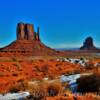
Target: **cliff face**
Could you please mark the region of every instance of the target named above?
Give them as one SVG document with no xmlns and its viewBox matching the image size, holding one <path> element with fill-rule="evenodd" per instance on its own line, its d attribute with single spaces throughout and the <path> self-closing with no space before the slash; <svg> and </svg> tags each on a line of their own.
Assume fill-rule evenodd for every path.
<svg viewBox="0 0 100 100">
<path fill-rule="evenodd" d="M 16 36 L 17 34 L 17 39 L 9 45 L 3 48 L 0 48 L 0 56 L 37 56 L 50 55 L 54 55 L 58 53 L 54 50 L 46 46 L 41 42 L 39 34 L 39 27 L 37 28 L 37 32 L 34 31 L 34 26 L 32 24 L 18 23 L 17 27 L 17 31 Z"/>
<path fill-rule="evenodd" d="M 17 28 L 17 40 L 40 40 L 39 33 L 39 27 L 37 28 L 37 32 L 34 31 L 34 26 L 31 24 L 18 23 Z"/>
<path fill-rule="evenodd" d="M 85 39 L 85 43 L 84 41 L 82 48 L 81 46 L 80 50 L 99 50 L 94 46 L 93 39 L 92 37 L 88 37 Z"/>
</svg>

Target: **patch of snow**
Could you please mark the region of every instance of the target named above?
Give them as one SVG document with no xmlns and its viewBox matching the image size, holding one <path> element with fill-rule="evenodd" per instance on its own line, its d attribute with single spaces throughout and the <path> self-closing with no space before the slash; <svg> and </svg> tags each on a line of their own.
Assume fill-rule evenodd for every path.
<svg viewBox="0 0 100 100">
<path fill-rule="evenodd" d="M 0 93 L 0 100 L 9 100 L 16 99 L 16 100 L 20 99 L 24 98 L 23 99 L 30 95 L 30 93 L 28 92 L 23 92 L 21 93 L 8 93 L 4 95 L 1 95 Z"/>
<path fill-rule="evenodd" d="M 82 65 L 80 66 L 85 66 L 87 62 L 88 62 L 90 61 L 86 59 L 82 59 L 72 58 L 58 58 L 57 61 L 63 61 L 73 63 L 77 64 L 75 63 Z"/>
<path fill-rule="evenodd" d="M 61 82 L 72 82 L 74 79 L 74 81 L 81 77 L 81 75 L 79 74 L 74 74 L 76 75 L 71 75 L 67 76 L 63 75 L 60 77 Z"/>
</svg>

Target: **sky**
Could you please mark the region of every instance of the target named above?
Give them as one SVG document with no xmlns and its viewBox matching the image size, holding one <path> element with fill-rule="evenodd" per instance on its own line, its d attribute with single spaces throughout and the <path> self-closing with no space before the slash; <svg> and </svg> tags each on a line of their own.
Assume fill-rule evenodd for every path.
<svg viewBox="0 0 100 100">
<path fill-rule="evenodd" d="M 30 23 L 34 24 L 35 29 L 35 31 L 38 26 L 40 27 L 40 37 L 42 42 L 48 46 L 54 48 L 69 48 L 80 47 L 83 43 L 84 39 L 89 36 L 93 37 L 94 41 L 94 44 L 98 47 L 100 47 L 100 0 L 0 0 L 0 48 L 9 44 L 13 41 L 16 40 L 16 29 L 17 23 L 22 22 L 26 23 Z"/>
</svg>

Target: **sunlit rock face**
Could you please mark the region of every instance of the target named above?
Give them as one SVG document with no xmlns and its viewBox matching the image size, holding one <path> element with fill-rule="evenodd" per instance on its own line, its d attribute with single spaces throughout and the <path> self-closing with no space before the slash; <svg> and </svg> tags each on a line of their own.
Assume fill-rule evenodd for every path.
<svg viewBox="0 0 100 100">
<path fill-rule="evenodd" d="M 39 33 L 39 27 L 37 28 L 37 32 L 34 31 L 34 26 L 32 24 L 18 23 L 17 28 L 17 40 L 38 40 L 39 41 L 40 40 Z"/>
<path fill-rule="evenodd" d="M 97 49 L 94 45 L 93 38 L 92 37 L 88 37 L 85 39 L 85 43 L 84 41 L 82 48 L 81 46 L 80 50 L 96 50 Z"/>
<path fill-rule="evenodd" d="M 17 37 L 15 41 L 12 42 L 12 43 L 5 47 L 1 48 L 0 49 L 0 57 L 5 56 L 9 57 L 12 56 L 36 56 L 51 55 L 56 55 L 57 53 L 55 50 L 48 47 L 42 43 L 39 35 L 39 27 L 38 27 L 36 32 L 34 29 L 34 25 L 26 23 L 21 23 L 23 22 L 17 24 L 16 34 L 16 38 Z"/>
</svg>

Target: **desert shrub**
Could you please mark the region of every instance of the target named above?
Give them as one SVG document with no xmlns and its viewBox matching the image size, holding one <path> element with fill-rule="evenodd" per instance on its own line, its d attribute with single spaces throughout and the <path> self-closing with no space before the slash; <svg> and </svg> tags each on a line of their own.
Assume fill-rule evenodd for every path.
<svg viewBox="0 0 100 100">
<path fill-rule="evenodd" d="M 17 70 L 19 70 L 21 66 L 19 63 L 14 63 L 16 64 L 11 64 L 17 68 Z"/>
<path fill-rule="evenodd" d="M 92 76 L 85 76 L 78 79 L 77 82 L 78 86 L 77 91 L 80 92 L 84 93 L 87 92 L 99 92 L 100 90 L 100 76 L 94 75 L 90 75 Z"/>
<path fill-rule="evenodd" d="M 17 61 L 17 58 L 13 57 L 12 56 L 12 61 L 15 62 Z"/>
<path fill-rule="evenodd" d="M 48 65 L 44 65 L 43 67 L 42 65 L 42 72 L 47 72 L 48 70 Z"/>
<path fill-rule="evenodd" d="M 27 81 L 25 81 L 22 79 L 21 79 L 16 82 L 14 81 L 12 85 L 12 87 L 10 87 L 9 92 L 12 93 L 16 93 L 20 91 L 25 91 L 27 86 Z"/>
<path fill-rule="evenodd" d="M 86 69 L 91 69 L 95 66 L 91 63 L 86 63 L 85 65 Z"/>
<path fill-rule="evenodd" d="M 12 76 L 16 76 L 15 77 L 19 75 L 16 73 L 12 73 Z"/>
<path fill-rule="evenodd" d="M 49 96 L 54 96 L 58 95 L 59 92 L 57 88 L 53 86 L 49 86 L 47 90 Z"/>
<path fill-rule="evenodd" d="M 74 71 L 74 74 L 79 74 L 80 73 L 80 69 L 79 71 L 78 69 Z"/>
<path fill-rule="evenodd" d="M 77 60 L 76 59 L 75 64 L 78 64 L 80 62 Z"/>
<path fill-rule="evenodd" d="M 39 62 L 44 62 L 44 60 L 43 59 L 39 59 Z"/>
<path fill-rule="evenodd" d="M 37 72 L 41 72 L 41 68 L 38 66 L 36 67 L 35 67 Z"/>
<path fill-rule="evenodd" d="M 0 72 L 0 77 L 4 76 L 4 73 L 2 72 Z"/>
<path fill-rule="evenodd" d="M 43 100 L 43 99 L 46 95 L 45 90 L 41 84 L 39 84 L 35 83 L 37 84 L 32 84 L 28 85 L 27 90 L 28 88 L 28 92 L 29 90 L 31 95 L 27 98 L 29 99 L 36 100 Z"/>
<path fill-rule="evenodd" d="M 49 96 L 55 96 L 61 93 L 62 87 L 61 83 L 58 81 L 59 80 L 53 82 L 49 81 L 48 81 L 34 82 L 36 83 L 32 82 L 34 83 L 28 83 L 27 88 L 26 86 L 27 89 L 30 93 L 31 94 L 28 98 L 29 100 L 33 99 L 31 100 L 45 100 L 43 99 Z"/>
<path fill-rule="evenodd" d="M 38 66 L 35 66 L 36 71 L 41 72 L 47 72 L 48 70 L 48 65 L 43 65 L 42 67 Z"/>
<path fill-rule="evenodd" d="M 47 88 L 47 92 L 48 96 L 56 96 L 60 94 L 61 94 L 62 88 L 61 84 L 57 81 L 58 82 L 55 81 L 54 83 L 50 83 Z"/>
<path fill-rule="evenodd" d="M 16 93 L 20 91 L 17 87 L 11 87 L 9 90 L 10 93 Z"/>
<path fill-rule="evenodd" d="M 52 74 L 48 75 L 48 76 L 50 80 L 54 80 L 55 78 L 54 74 Z"/>
<path fill-rule="evenodd" d="M 54 65 L 57 67 L 61 67 L 61 64 L 56 63 L 58 64 Z"/>
<path fill-rule="evenodd" d="M 83 56 L 82 58 L 81 56 L 80 60 L 84 60 Z"/>
</svg>

